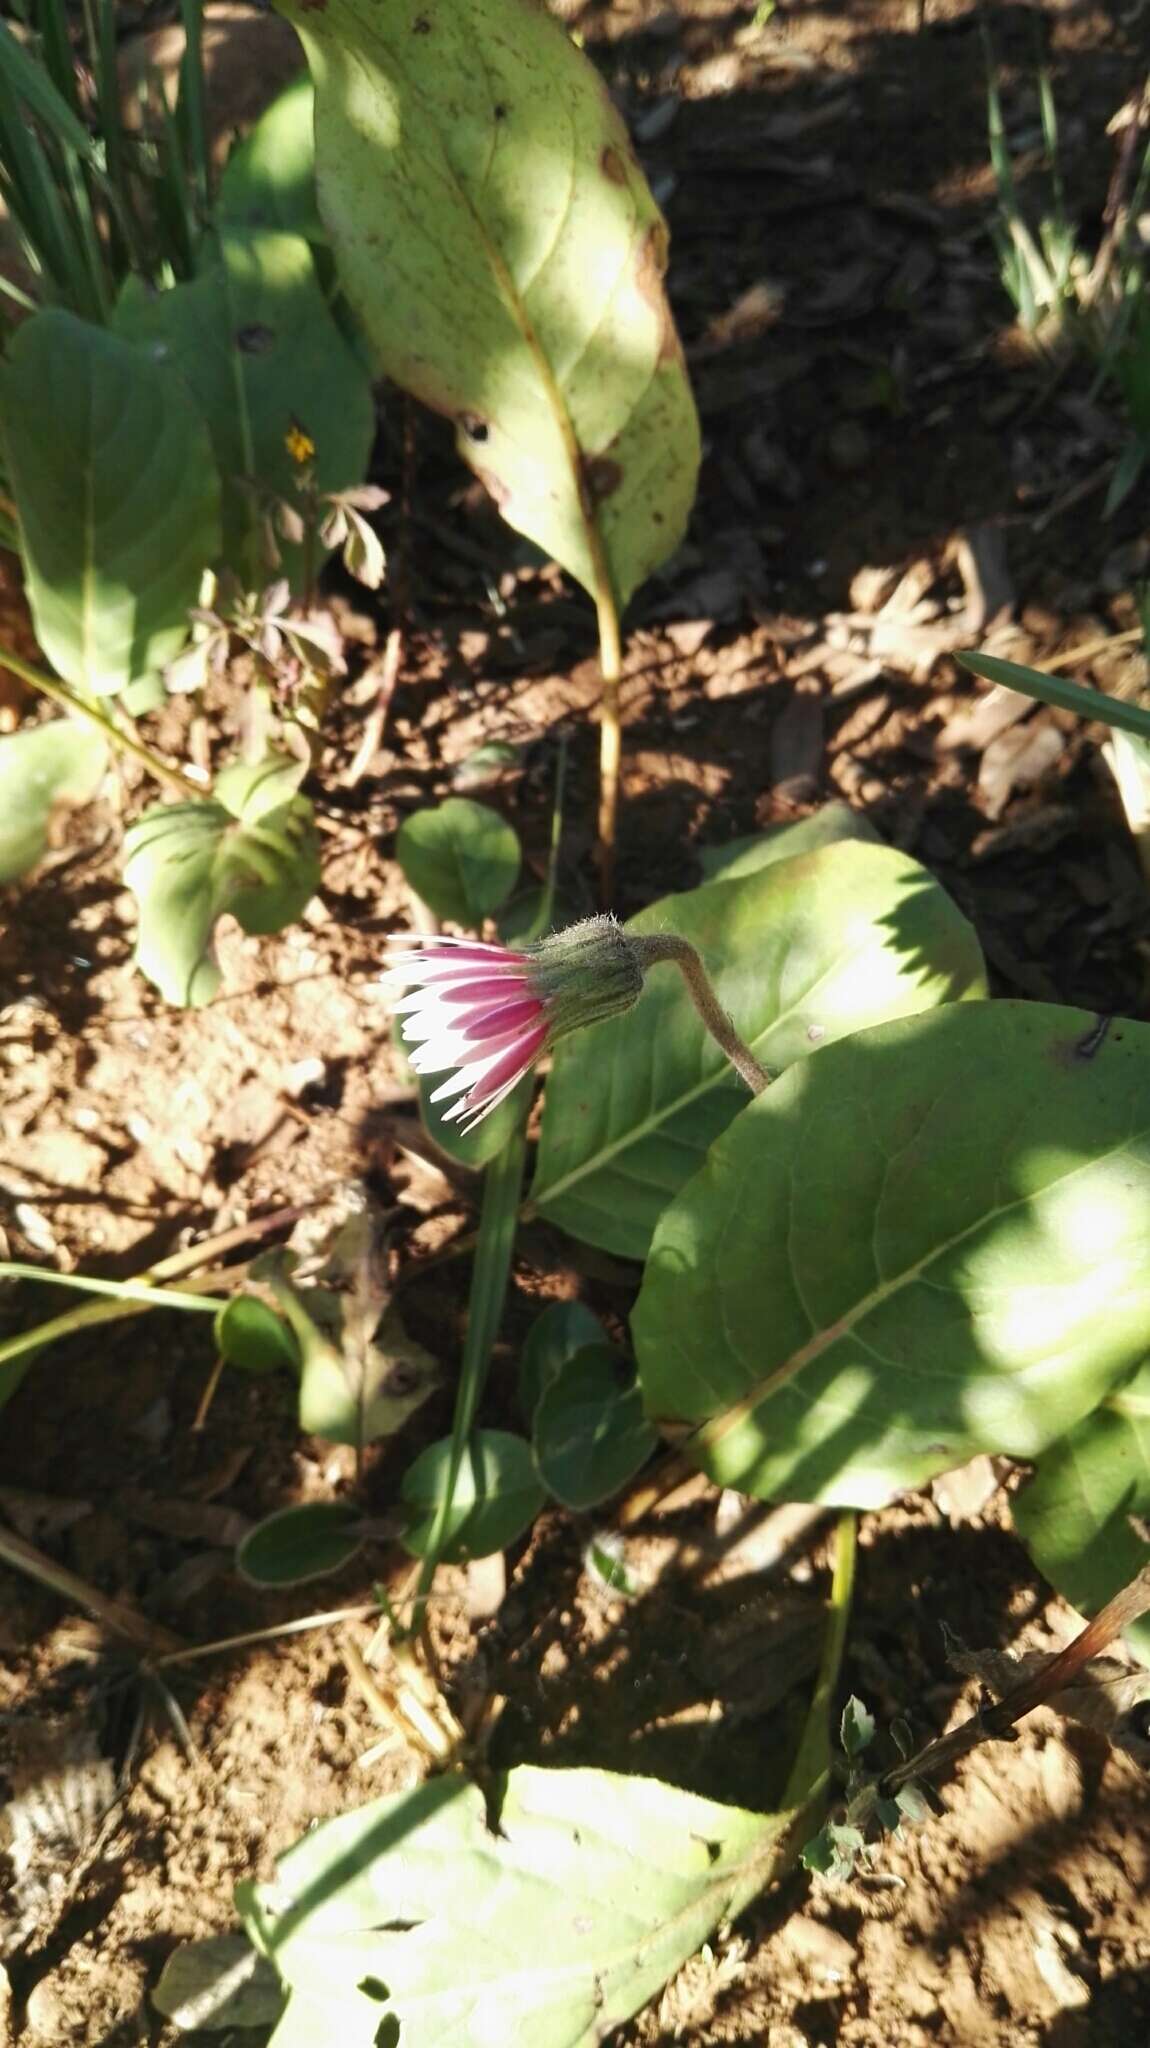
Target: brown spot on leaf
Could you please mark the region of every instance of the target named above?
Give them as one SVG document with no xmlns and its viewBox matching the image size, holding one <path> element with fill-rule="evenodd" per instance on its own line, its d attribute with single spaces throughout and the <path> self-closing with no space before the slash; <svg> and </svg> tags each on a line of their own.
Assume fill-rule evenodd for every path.
<svg viewBox="0 0 1150 2048">
<path fill-rule="evenodd" d="M 301 5 L 302 11 L 309 12 L 321 12 L 326 11 L 327 4 L 327 0 L 301 0 Z"/>
<path fill-rule="evenodd" d="M 626 169 L 620 153 L 611 145 L 605 145 L 600 154 L 599 163 L 604 174 L 611 182 L 623 186 L 626 182 Z"/>
<path fill-rule="evenodd" d="M 582 466 L 584 489 L 592 507 L 597 506 L 618 489 L 623 480 L 624 472 L 621 464 L 611 456 L 601 455 L 596 457 L 584 458 Z"/>
<path fill-rule="evenodd" d="M 415 19 L 413 25 L 413 33 L 417 35 L 425 35 L 431 32 L 432 20 L 425 14 L 420 14 Z"/>
<path fill-rule="evenodd" d="M 241 352 L 254 355 L 264 354 L 274 346 L 276 337 L 273 329 L 261 323 L 252 323 L 241 327 L 236 332 L 235 338 L 237 347 Z"/>
<path fill-rule="evenodd" d="M 479 416 L 472 413 L 464 413 L 459 416 L 459 427 L 468 440 L 478 445 L 485 443 L 489 436 L 489 424 Z"/>
<path fill-rule="evenodd" d="M 658 358 L 660 362 L 678 360 L 681 356 L 680 343 L 663 287 L 668 257 L 668 231 L 661 217 L 651 224 L 640 247 L 635 274 L 636 288 L 640 296 L 659 317 L 661 326 Z"/>
</svg>

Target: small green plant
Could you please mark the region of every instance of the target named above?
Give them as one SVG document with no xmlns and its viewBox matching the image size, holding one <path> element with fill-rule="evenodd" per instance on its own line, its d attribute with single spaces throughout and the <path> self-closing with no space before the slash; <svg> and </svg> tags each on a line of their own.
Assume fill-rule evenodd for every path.
<svg viewBox="0 0 1150 2048">
<path fill-rule="evenodd" d="M 1039 70 L 1038 87 L 1046 193 L 1036 226 L 1023 203 L 1008 142 L 989 38 L 986 34 L 989 149 L 998 192 L 999 214 L 993 229 L 1003 285 L 1013 302 L 1021 329 L 1042 348 L 1058 353 L 1078 352 L 1096 366 L 1096 385 L 1114 384 L 1122 400 L 1133 432 L 1108 488 L 1106 513 L 1114 512 L 1136 485 L 1150 456 L 1150 306 L 1146 286 L 1146 250 L 1139 224 L 1150 183 L 1150 88 L 1143 88 L 1122 110 L 1117 122 L 1118 154 L 1098 247 L 1090 252 L 1068 207 L 1060 158 L 1056 107 L 1049 73 Z"/>
<path fill-rule="evenodd" d="M 129 836 L 129 883 L 142 883 L 140 960 L 147 972 L 157 962 L 149 918 L 162 902 L 160 989 L 172 1002 L 205 1001 L 217 984 L 208 960 L 215 918 L 226 907 L 250 930 L 267 931 L 298 913 L 319 880 L 309 806 L 298 792 L 324 681 L 340 653 L 315 615 L 317 571 L 332 548 L 373 588 L 383 575 L 380 545 L 363 516 L 384 494 L 362 484 L 376 418 L 368 371 L 340 319 L 317 218 L 300 207 L 298 135 L 310 137 L 311 96 L 294 89 L 265 118 L 286 166 L 281 206 L 261 210 L 277 158 L 257 131 L 220 178 L 214 174 L 205 128 L 199 4 L 183 5 L 187 44 L 174 107 L 151 87 L 134 125 L 122 117 L 112 0 L 86 7 L 79 47 L 63 0 L 39 0 L 26 41 L 0 22 L 0 181 L 29 269 L 0 369 L 0 413 L 6 541 L 20 553 L 34 628 L 54 675 L 0 650 L 0 660 L 65 711 L 69 724 L 0 740 L 0 777 L 14 778 L 35 757 L 34 795 L 0 859 L 8 881 L 40 855 L 53 802 L 92 795 L 112 752 L 133 757 L 182 802 L 162 826 L 150 813 Z M 200 687 L 237 644 L 258 638 L 270 709 L 244 720 L 249 736 L 242 762 L 225 765 L 209 794 L 195 774 L 156 755 L 131 723 L 174 690 Z M 163 874 L 193 852 L 202 884 L 189 898 L 164 896 Z M 282 809 L 273 817 L 263 799 L 274 782 Z"/>
</svg>

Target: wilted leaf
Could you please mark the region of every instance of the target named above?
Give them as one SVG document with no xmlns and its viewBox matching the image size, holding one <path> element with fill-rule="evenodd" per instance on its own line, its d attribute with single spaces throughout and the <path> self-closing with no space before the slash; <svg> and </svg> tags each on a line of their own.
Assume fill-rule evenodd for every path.
<svg viewBox="0 0 1150 2048">
<path fill-rule="evenodd" d="M 262 1258 L 252 1272 L 271 1289 L 299 1345 L 299 1418 L 302 1431 L 358 1448 L 396 1433 L 426 1399 L 438 1381 L 438 1367 L 430 1354 L 406 1333 L 399 1311 L 374 1290 L 373 1277 L 366 1261 L 358 1282 L 345 1267 L 338 1287 L 297 1288 L 290 1282 L 282 1256 L 272 1253 Z M 345 1227 L 371 1226 L 369 1216 L 356 1214 Z"/>
<path fill-rule="evenodd" d="M 271 2026 L 282 2012 L 285 1995 L 274 1967 L 255 1952 L 242 1934 L 209 1937 L 179 1945 L 168 1958 L 151 1998 L 156 2009 L 182 2031 L 223 2031 L 241 2027 Z"/>
<path fill-rule="evenodd" d="M 29 599 L 38 640 L 61 677 L 92 694 L 110 694 L 173 660 L 188 635 L 188 612 L 196 603 L 203 571 L 219 552 L 219 483 L 206 427 L 193 400 L 176 374 L 118 336 L 56 307 L 37 314 L 17 328 L 0 375 L 8 469 L 18 512 Z"/>
<path fill-rule="evenodd" d="M 301 431 L 315 451 L 308 461 L 318 491 L 336 490 L 360 480 L 367 466 L 376 417 L 368 375 L 335 321 L 319 287 L 309 245 L 300 235 L 227 229 L 219 236 L 219 261 L 203 269 L 193 281 L 150 295 L 135 281 L 126 288 L 117 311 L 117 325 L 182 374 L 207 421 L 223 486 L 223 559 L 253 587 L 262 581 L 266 565 L 259 536 L 260 508 L 251 486 L 294 502 L 300 467 L 292 454 L 293 436 Z M 302 553 L 285 542 L 285 565 L 294 586 L 303 582 Z"/>
<path fill-rule="evenodd" d="M 65 718 L 0 737 L 0 886 L 14 880 L 36 865 L 47 845 L 52 814 L 57 806 L 80 805 L 93 799 L 107 767 L 108 744 L 96 727 Z"/>
<path fill-rule="evenodd" d="M 767 1069 L 777 1072 L 862 1026 L 983 992 L 983 967 L 975 933 L 940 886 L 910 858 L 885 847 L 853 843 L 831 845 L 729 882 L 664 899 L 632 920 L 628 928 L 640 933 L 677 932 L 696 945 L 735 1027 Z M 560 1041 L 547 1089 L 532 1201 L 540 1212 L 573 1235 L 626 1257 L 643 1259 L 664 1206 L 703 1161 L 708 1146 L 748 1102 L 747 1090 L 702 1025 L 676 969 L 662 965 L 650 973 L 638 1003 L 628 1013 Z"/>
<path fill-rule="evenodd" d="M 469 799 L 452 797 L 433 808 L 418 811 L 402 823 L 396 841 L 396 855 L 409 885 L 435 916 L 465 925 L 477 926 L 509 897 L 518 876 L 521 858 L 518 838 L 510 825 L 498 813 Z"/>
<path fill-rule="evenodd" d="M 1011 1511 L 1016 1526 L 1037 1567 L 1063 1597 L 1089 1616 L 1130 1581 L 1150 1559 L 1150 1549 L 1129 1523 L 1128 1515 L 1150 1513 L 1150 1365 L 1145 1365 L 1038 1458 L 1032 1479 L 1012 1498 Z M 1143 1662 L 1150 1665 L 1150 1617 L 1143 1616 L 1124 1632 L 1126 1641 Z"/>
<path fill-rule="evenodd" d="M 957 1005 L 857 1034 L 787 1073 L 736 1118 L 660 1220 L 632 1325 L 648 1414 L 660 1422 L 690 1426 L 689 1452 L 718 1483 L 764 1497 L 876 1507 L 983 1449 L 1031 1460 L 1082 1420 L 1144 1356 L 1150 1304 L 1150 1026 L 1123 1021 L 1099 1044 L 1091 1015 L 1048 1005 L 999 1001 Z"/>
<path fill-rule="evenodd" d="M 345 1502 L 312 1502 L 279 1510 L 257 1524 L 237 1547 L 236 1564 L 242 1575 L 257 1586 L 278 1587 L 297 1585 L 342 1569 L 360 1551 L 366 1536 L 363 1511 Z"/>
<path fill-rule="evenodd" d="M 344 2048 L 374 2048 L 390 2018 L 402 2048 L 489 2048 L 495 2043 L 535 2048 L 592 2048 L 654 1995 L 720 1922 L 740 1912 L 785 1863 L 784 1818 L 719 1805 L 650 1779 L 583 1769 L 566 1771 L 519 1767 L 503 1783 L 496 1828 L 489 1827 L 483 1792 L 458 1777 L 442 1778 L 323 1823 L 282 1857 L 273 1883 L 240 1888 L 240 1905 L 257 1946 L 273 1960 L 292 1996 L 271 2048 L 310 2048 L 327 2039 Z"/>
<path fill-rule="evenodd" d="M 283 785 L 277 760 L 224 773 L 217 781 L 219 798 L 149 808 L 125 835 L 125 878 L 140 906 L 136 961 L 169 1002 L 194 1007 L 210 1001 L 222 979 L 213 949 L 213 932 L 220 915 L 229 911 L 249 934 L 276 932 L 299 915 L 319 884 L 319 865 L 310 804 L 300 796 L 273 802 Z"/>
<path fill-rule="evenodd" d="M 533 1445 L 538 1473 L 552 1494 L 566 1506 L 581 1512 L 613 1497 L 639 1471 L 656 1446 L 656 1433 L 643 1414 L 640 1391 L 634 1377 L 624 1371 L 619 1356 L 602 1342 L 583 1349 L 565 1361 L 543 1389 L 533 1419 Z"/>
<path fill-rule="evenodd" d="M 545 1493 L 533 1463 L 529 1444 L 522 1438 L 502 1430 L 475 1430 L 466 1449 L 456 1483 L 441 1558 L 449 1563 L 485 1556 L 508 1547 L 528 1528 L 544 1503 Z M 451 1451 L 450 1437 L 428 1446 L 405 1472 L 400 1498 L 412 1512 L 412 1520 L 402 1539 L 414 1556 L 423 1556 L 431 1539 L 447 1480 Z"/>
<path fill-rule="evenodd" d="M 621 602 L 680 541 L 693 497 L 699 456 L 697 419 L 662 283 L 667 234 L 620 119 L 596 72 L 549 10 L 511 0 L 464 0 L 403 19 L 368 0 L 281 0 L 281 9 L 299 29 L 315 79 L 318 198 L 345 290 L 387 375 L 456 422 L 459 451 L 497 500 L 504 517 L 594 591 L 599 556 Z"/>
</svg>

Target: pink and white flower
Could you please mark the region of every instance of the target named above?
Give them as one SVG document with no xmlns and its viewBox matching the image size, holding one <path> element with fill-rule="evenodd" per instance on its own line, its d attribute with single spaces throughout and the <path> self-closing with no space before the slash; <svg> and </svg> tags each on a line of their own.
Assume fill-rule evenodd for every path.
<svg viewBox="0 0 1150 2048">
<path fill-rule="evenodd" d="M 452 1101 L 442 1118 L 468 1131 L 490 1114 L 559 1037 L 631 1006 L 642 988 L 642 970 L 637 947 L 611 918 L 592 918 L 521 950 L 474 940 L 418 934 L 394 935 L 388 942 L 386 987 L 407 991 L 394 1006 L 415 1073 L 448 1075 L 429 1097 L 432 1102 Z"/>
</svg>

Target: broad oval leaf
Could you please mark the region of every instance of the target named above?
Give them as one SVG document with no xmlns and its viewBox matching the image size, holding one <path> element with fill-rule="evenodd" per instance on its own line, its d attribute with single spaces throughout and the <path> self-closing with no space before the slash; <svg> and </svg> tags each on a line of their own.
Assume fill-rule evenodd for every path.
<svg viewBox="0 0 1150 2048">
<path fill-rule="evenodd" d="M 1097 1611 L 1150 1561 L 1150 1548 L 1129 1524 L 1128 1515 L 1150 1513 L 1150 1365 L 1144 1365 L 1134 1377 L 1117 1388 L 1038 1459 L 1032 1478 L 1011 1501 L 1012 1518 L 1035 1564 L 1062 1596 L 1088 1615 Z M 1150 1617 L 1143 1616 L 1124 1631 L 1124 1638 L 1143 1663 L 1150 1664 Z"/>
<path fill-rule="evenodd" d="M 270 2048 L 310 2048 L 327 2039 L 344 2048 L 373 2048 L 386 2037 L 406 2048 L 592 2048 L 650 1999 L 721 1922 L 737 1915 L 788 1864 L 787 1815 L 750 1813 L 646 1778 L 585 1769 L 559 1770 L 520 1767 L 507 1774 L 495 1827 L 489 1823 L 485 1792 L 458 1775 L 440 1778 L 322 1823 L 287 1851 L 272 1883 L 240 1887 L 237 1899 L 255 1944 L 275 1963 L 292 1995 Z M 398 2030 L 384 2036 L 385 2011 Z"/>
<path fill-rule="evenodd" d="M 253 1584 L 268 1587 L 291 1587 L 340 1570 L 356 1556 L 365 1541 L 364 1516 L 359 1508 L 341 1502 L 312 1502 L 279 1510 L 256 1525 L 236 1548 L 236 1564 L 241 1574 Z"/>
<path fill-rule="evenodd" d="M 1098 1046 L 1095 1018 L 1075 1010 L 1030 1003 L 961 1004 L 858 1034 L 783 1076 L 735 1120 L 661 1219 L 632 1323 L 647 1411 L 658 1424 L 690 1426 L 685 1448 L 715 1480 L 759 1497 L 874 1507 L 985 1450 L 1031 1460 L 1078 1422 L 1145 1354 L 1150 1297 L 1150 1026 L 1123 1022 Z"/>
<path fill-rule="evenodd" d="M 628 925 L 634 932 L 677 932 L 697 945 L 725 1010 L 761 1062 L 774 1072 L 863 1026 L 983 992 L 983 966 L 975 933 L 942 889 L 913 859 L 885 847 L 849 842 L 774 864 L 737 882 L 712 885 L 656 903 Z M 663 1207 L 703 1161 L 708 1146 L 748 1102 L 747 1091 L 702 1025 L 676 968 L 661 966 L 650 973 L 640 1000 L 628 1013 L 560 1042 L 547 1090 L 532 1202 L 541 1213 L 577 1237 L 628 1258 L 644 1258 Z"/>
<path fill-rule="evenodd" d="M 81 690 L 107 695 L 166 665 L 183 646 L 204 570 L 220 551 L 219 484 L 207 430 L 192 397 L 174 372 L 115 334 L 55 308 L 40 312 L 17 329 L 0 376 L 4 438 L 12 490 L 17 506 L 30 605 L 40 645 L 61 676 Z"/>
<path fill-rule="evenodd" d="M 240 1293 L 230 1298 L 216 1316 L 214 1328 L 217 1347 L 226 1362 L 253 1375 L 261 1375 L 286 1368 L 298 1375 L 300 1368 L 299 1347 L 287 1322 L 257 1296 Z"/>
<path fill-rule="evenodd" d="M 315 195 L 314 99 L 310 77 L 303 71 L 276 98 L 230 155 L 219 184 L 215 216 L 226 226 L 254 230 L 279 230 L 298 235 L 315 244 L 325 239 Z"/>
<path fill-rule="evenodd" d="M 218 237 L 218 259 L 192 281 L 158 293 L 146 293 L 137 280 L 130 281 L 117 308 L 117 327 L 149 347 L 150 356 L 180 372 L 208 424 L 223 487 L 223 559 L 251 588 L 261 586 L 274 566 L 266 552 L 262 514 L 271 495 L 299 510 L 299 466 L 292 455 L 293 431 L 300 428 L 315 449 L 308 461 L 318 491 L 333 491 L 359 483 L 365 473 L 376 423 L 369 375 L 336 322 L 320 288 L 309 243 L 297 234 L 227 228 Z M 285 569 L 295 587 L 302 587 L 306 569 L 303 547 L 279 542 Z"/>
<path fill-rule="evenodd" d="M 317 192 L 344 289 L 389 377 L 456 421 L 459 451 L 497 500 L 503 515 L 591 591 L 609 581 L 620 604 L 679 542 L 693 498 L 699 458 L 698 426 L 682 356 L 662 286 L 668 237 L 623 125 L 596 71 L 545 7 L 508 0 L 464 0 L 415 12 L 364 0 L 279 0 L 301 35 L 316 83 Z"/>
<path fill-rule="evenodd" d="M 453 1562 L 486 1556 L 505 1549 L 525 1531 L 543 1505 L 545 1496 L 526 1440 L 509 1432 L 487 1429 L 474 1431 L 463 1457 L 441 1554 L 442 1561 Z M 448 1473 L 452 1440 L 448 1437 L 428 1446 L 405 1472 L 400 1498 L 412 1512 L 412 1520 L 402 1539 L 411 1554 L 422 1558 L 431 1539 Z"/>
<path fill-rule="evenodd" d="M 521 858 L 519 842 L 514 829 L 495 811 L 469 799 L 453 797 L 434 807 L 418 811 L 402 823 L 397 836 L 396 855 L 410 887 L 436 917 L 475 927 L 507 901 L 518 877 Z"/>
<path fill-rule="evenodd" d="M 520 1405 L 527 1420 L 533 1419 L 541 1395 L 574 1356 L 588 1347 L 606 1344 L 606 1334 L 597 1316 L 581 1301 L 560 1301 L 549 1304 L 534 1321 L 525 1341 L 519 1363 L 518 1386 Z"/>
<path fill-rule="evenodd" d="M 210 1001 L 222 979 L 213 950 L 214 927 L 222 914 L 229 911 L 249 934 L 265 934 L 281 929 L 299 915 L 319 884 L 319 864 L 310 804 L 299 795 L 269 811 L 261 810 L 263 784 L 256 784 L 254 819 L 238 816 L 213 799 L 152 807 L 125 834 L 125 878 L 140 907 L 136 962 L 169 1003 L 195 1007 Z"/>
<path fill-rule="evenodd" d="M 46 848 L 53 813 L 58 806 L 80 805 L 94 798 L 107 767 L 108 743 L 96 726 L 65 718 L 26 728 L 0 739 L 0 886 L 11 882 L 35 866 Z"/>
<path fill-rule="evenodd" d="M 864 814 L 853 811 L 848 804 L 836 801 L 826 804 L 808 816 L 787 824 L 775 826 L 756 834 L 699 850 L 699 859 L 706 883 L 738 880 L 776 862 L 847 840 L 884 844 L 879 833 Z"/>
<path fill-rule="evenodd" d="M 533 1420 L 533 1443 L 538 1474 L 558 1501 L 579 1512 L 612 1498 L 638 1472 L 656 1446 L 657 1434 L 643 1414 L 641 1392 L 633 1376 L 627 1374 L 617 1353 L 602 1343 L 580 1350 L 564 1364 L 542 1392 Z"/>
</svg>

